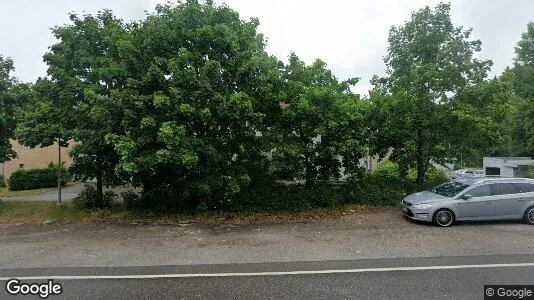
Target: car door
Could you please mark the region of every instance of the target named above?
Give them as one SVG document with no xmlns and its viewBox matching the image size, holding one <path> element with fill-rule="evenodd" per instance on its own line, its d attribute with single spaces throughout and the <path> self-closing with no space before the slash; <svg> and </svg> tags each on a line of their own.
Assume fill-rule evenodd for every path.
<svg viewBox="0 0 534 300">
<path fill-rule="evenodd" d="M 457 200 L 456 204 L 457 216 L 456 216 L 458 220 L 468 220 L 489 219 L 495 217 L 495 200 L 492 195 L 488 184 L 485 184 L 473 187 L 465 191 Z M 467 199 L 463 199 L 462 196 L 468 194 L 474 197 Z"/>
<path fill-rule="evenodd" d="M 508 218 L 515 218 L 520 212 L 522 208 L 523 204 L 525 200 L 524 195 L 518 188 L 514 183 L 495 183 L 490 185 L 491 194 L 496 197 L 495 204 L 496 202 L 496 217 L 501 219 Z"/>
</svg>

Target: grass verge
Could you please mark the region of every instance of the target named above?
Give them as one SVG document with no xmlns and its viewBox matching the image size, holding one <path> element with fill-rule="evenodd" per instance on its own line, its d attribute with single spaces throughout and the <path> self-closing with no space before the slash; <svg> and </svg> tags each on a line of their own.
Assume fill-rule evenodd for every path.
<svg viewBox="0 0 534 300">
<path fill-rule="evenodd" d="M 138 224 L 164 224 L 168 225 L 186 223 L 204 223 L 208 224 L 229 222 L 237 224 L 260 223 L 303 222 L 307 221 L 341 217 L 345 215 L 357 213 L 369 213 L 385 211 L 389 211 L 393 208 L 351 205 L 347 205 L 336 209 L 317 209 L 298 213 L 280 212 L 271 212 L 267 213 L 255 212 L 203 212 L 192 215 L 176 213 L 170 214 L 160 214 L 144 212 L 129 211 L 119 206 L 115 206 L 108 209 L 85 209 L 77 207 L 69 203 L 59 206 L 55 203 L 41 202 L 18 202 L 0 201 L 0 223 L 42 224 L 47 220 L 53 220 L 57 223 L 75 223 L 104 222 Z"/>
<path fill-rule="evenodd" d="M 0 188 L 0 197 L 14 197 L 23 196 L 34 195 L 52 191 L 56 190 L 56 188 L 43 188 L 39 189 L 29 190 L 11 191 L 6 188 Z"/>
<path fill-rule="evenodd" d="M 94 219 L 104 218 L 104 211 L 97 213 L 75 207 L 71 204 L 67 204 L 59 206 L 55 203 L 43 202 L 22 202 L 0 201 L 0 223 L 23 223 L 40 224 L 49 219 L 60 221 L 90 221 Z"/>
</svg>

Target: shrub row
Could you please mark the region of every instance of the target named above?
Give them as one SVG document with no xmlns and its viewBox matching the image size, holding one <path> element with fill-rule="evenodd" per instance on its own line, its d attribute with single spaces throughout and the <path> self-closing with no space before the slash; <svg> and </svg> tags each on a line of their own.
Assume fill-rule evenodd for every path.
<svg viewBox="0 0 534 300">
<path fill-rule="evenodd" d="M 269 180 L 263 180 L 254 183 L 248 187 L 235 199 L 231 208 L 240 211 L 283 211 L 298 212 L 320 207 L 334 207 L 339 206 L 345 203 L 344 194 L 346 187 L 321 184 L 310 186 L 297 185 L 289 186 L 278 184 Z"/>
<path fill-rule="evenodd" d="M 450 180 L 443 170 L 435 169 L 429 169 L 425 175 L 425 181 L 423 186 L 419 187 L 416 182 L 416 171 L 411 169 L 405 179 L 403 178 L 397 165 L 391 162 L 383 162 L 374 172 L 365 174 L 360 183 L 349 189 L 346 198 L 349 203 L 366 204 L 370 205 L 389 206 L 395 205 L 405 196 L 421 189 L 426 189 L 433 187 Z"/>
<path fill-rule="evenodd" d="M 226 203 L 218 203 L 196 208 L 195 211 L 202 210 L 225 210 L 255 212 L 270 212 L 279 211 L 300 212 L 316 208 L 333 207 L 338 207 L 345 204 L 355 204 L 381 206 L 395 206 L 404 196 L 417 190 L 417 186 L 415 182 L 415 172 L 410 171 L 406 178 L 402 178 L 397 165 L 390 162 L 384 162 L 376 171 L 367 173 L 361 178 L 343 185 L 315 184 L 310 186 L 300 185 L 293 185 L 287 186 L 275 182 L 272 177 L 265 177 L 260 180 L 255 180 L 235 197 Z M 156 211 L 162 212 L 177 211 L 186 212 L 178 199 L 161 196 L 170 193 L 153 194 L 126 192 L 121 194 L 124 207 L 131 210 Z M 435 169 L 430 169 L 425 176 L 425 188 L 438 185 L 449 180 L 444 171 Z M 91 199 L 96 198 L 96 193 L 94 189 L 86 191 L 78 200 L 85 207 L 91 207 Z"/>
<path fill-rule="evenodd" d="M 27 170 L 21 169 L 14 172 L 10 177 L 8 181 L 8 185 L 10 190 L 14 191 L 21 190 L 27 190 L 51 187 L 57 186 L 58 178 L 58 172 L 62 173 L 61 174 L 61 178 L 63 183 L 67 182 L 69 178 L 68 172 L 64 166 L 59 167 L 59 171 L 57 165 L 51 164 L 46 168 L 42 169 L 31 169 Z"/>
<path fill-rule="evenodd" d="M 101 202 L 99 202 L 97 192 L 95 188 L 91 186 L 87 186 L 82 192 L 73 199 L 73 204 L 78 207 L 90 209 L 93 208 L 104 207 L 108 207 L 112 203 L 113 203 L 116 198 L 116 194 L 111 191 L 107 191 L 103 193 Z"/>
<path fill-rule="evenodd" d="M 301 185 L 287 186 L 277 184 L 267 177 L 263 180 L 254 182 L 240 193 L 232 202 L 228 209 L 240 211 L 283 211 L 298 212 L 320 207 L 338 207 L 344 204 L 355 204 L 381 206 L 394 206 L 405 196 L 418 190 L 415 178 L 415 172 L 411 170 L 407 178 L 402 178 L 397 165 L 390 162 L 386 162 L 373 172 L 368 172 L 361 179 L 341 185 L 319 184 L 308 186 Z M 449 180 L 445 172 L 437 169 L 430 169 L 426 174 L 423 189 L 436 186 Z M 135 207 L 135 203 L 143 200 L 132 196 L 129 200 L 130 207 Z"/>
</svg>

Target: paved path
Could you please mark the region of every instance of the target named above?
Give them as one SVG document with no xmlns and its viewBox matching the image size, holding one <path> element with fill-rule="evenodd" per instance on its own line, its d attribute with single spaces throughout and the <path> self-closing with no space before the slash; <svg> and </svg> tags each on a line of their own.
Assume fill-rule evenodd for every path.
<svg viewBox="0 0 534 300">
<path fill-rule="evenodd" d="M 58 194 L 57 190 L 52 190 L 54 191 L 50 191 L 38 194 L 33 195 L 10 197 L 2 197 L 2 201 L 26 201 L 30 202 L 34 201 L 53 202 L 58 201 Z M 62 201 L 69 202 L 75 197 L 82 191 L 84 187 L 84 183 L 77 183 L 62 188 Z"/>
<path fill-rule="evenodd" d="M 5 282 L 13 277 L 27 283 L 44 283 L 49 278 L 62 285 L 63 293 L 50 299 L 271 299 L 483 299 L 486 290 L 483 285 L 496 284 L 520 284 L 529 285 L 534 289 L 534 255 L 506 255 L 500 256 L 444 257 L 434 258 L 363 260 L 280 263 L 212 265 L 109 268 L 64 268 L 0 270 L 0 281 L 3 288 L 0 292 L 0 298 L 10 298 L 5 289 Z"/>
</svg>

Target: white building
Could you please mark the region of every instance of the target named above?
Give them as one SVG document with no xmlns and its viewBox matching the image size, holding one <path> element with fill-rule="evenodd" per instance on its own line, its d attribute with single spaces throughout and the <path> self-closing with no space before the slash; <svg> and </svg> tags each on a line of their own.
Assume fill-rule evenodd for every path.
<svg viewBox="0 0 534 300">
<path fill-rule="evenodd" d="M 483 160 L 484 172 L 486 176 L 516 177 L 528 177 L 529 166 L 534 165 L 534 161 L 529 157 L 484 157 Z"/>
</svg>

